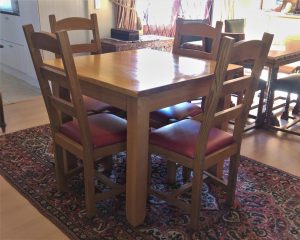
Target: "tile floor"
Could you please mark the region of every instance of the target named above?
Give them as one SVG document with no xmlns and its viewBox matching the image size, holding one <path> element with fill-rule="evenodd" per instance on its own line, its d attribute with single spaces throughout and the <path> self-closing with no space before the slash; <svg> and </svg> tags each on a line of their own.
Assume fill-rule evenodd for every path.
<svg viewBox="0 0 300 240">
<path fill-rule="evenodd" d="M 27 99 L 37 96 L 41 95 L 40 89 L 36 88 L 37 87 L 32 86 L 24 81 L 16 78 L 13 76 L 6 73 L 2 71 L 0 71 L 0 90 L 2 94 L 3 100 L 4 105 L 10 104 Z"/>
</svg>

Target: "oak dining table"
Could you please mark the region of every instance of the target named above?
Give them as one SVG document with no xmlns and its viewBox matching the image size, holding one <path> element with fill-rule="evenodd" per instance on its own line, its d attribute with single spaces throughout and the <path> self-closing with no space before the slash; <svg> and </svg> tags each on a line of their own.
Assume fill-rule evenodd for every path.
<svg viewBox="0 0 300 240">
<path fill-rule="evenodd" d="M 197 97 L 207 95 L 210 86 L 213 80 L 216 63 L 215 61 L 190 58 L 176 55 L 168 52 L 165 52 L 149 49 L 134 50 L 108 53 L 104 54 L 83 56 L 76 56 L 74 59 L 83 94 L 97 99 L 119 108 L 127 112 L 127 154 L 126 177 L 126 214 L 128 222 L 133 226 L 137 226 L 143 223 L 146 213 L 147 190 L 148 154 L 149 113 L 154 110 L 197 98 Z M 60 59 L 54 59 L 52 60 L 47 60 L 46 64 L 54 66 L 59 69 L 64 68 Z M 240 71 L 241 66 L 235 65 L 229 65 L 228 69 L 228 73 L 232 73 L 236 71 Z"/>
</svg>

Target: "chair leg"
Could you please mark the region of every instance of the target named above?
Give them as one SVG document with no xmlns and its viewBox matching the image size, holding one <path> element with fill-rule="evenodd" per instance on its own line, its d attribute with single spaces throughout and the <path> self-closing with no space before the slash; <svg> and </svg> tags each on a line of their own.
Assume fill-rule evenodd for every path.
<svg viewBox="0 0 300 240">
<path fill-rule="evenodd" d="M 78 160 L 76 156 L 67 151 L 64 151 L 65 167 L 65 171 L 68 172 L 78 167 L 77 163 L 77 159 Z"/>
<path fill-rule="evenodd" d="M 263 109 L 265 94 L 265 88 L 261 88 L 263 89 L 260 89 L 259 96 L 259 102 L 257 111 L 256 126 L 261 126 L 263 123 L 263 119 L 262 114 L 263 116 Z"/>
<path fill-rule="evenodd" d="M 87 157 L 83 160 L 84 162 L 84 175 L 85 195 L 85 200 L 87 211 L 87 216 L 90 217 L 90 218 L 95 216 L 96 214 L 96 202 L 95 195 L 94 176 L 94 163 L 92 157 Z"/>
<path fill-rule="evenodd" d="M 198 228 L 198 222 L 200 213 L 201 203 L 201 196 L 203 181 L 203 168 L 197 168 L 193 170 L 192 189 L 191 211 L 191 220 L 190 225 L 192 229 L 196 231 Z"/>
<path fill-rule="evenodd" d="M 176 182 L 176 170 L 177 168 L 176 163 L 169 161 L 167 161 L 167 184 L 175 184 Z"/>
<path fill-rule="evenodd" d="M 105 172 L 111 172 L 113 167 L 113 162 L 112 155 L 105 157 L 101 159 L 101 164 L 103 165 L 104 171 Z"/>
<path fill-rule="evenodd" d="M 190 180 L 191 170 L 188 168 L 183 166 L 183 172 L 182 173 L 184 181 L 189 181 Z"/>
<path fill-rule="evenodd" d="M 230 206 L 233 205 L 235 196 L 236 185 L 237 179 L 238 169 L 240 162 L 240 154 L 236 154 L 230 157 L 229 175 L 228 176 L 227 195 L 226 204 Z"/>
<path fill-rule="evenodd" d="M 149 154 L 148 157 L 148 179 L 147 177 L 148 183 L 148 190 L 150 188 L 151 182 L 152 169 L 151 154 Z"/>
<path fill-rule="evenodd" d="M 290 94 L 289 92 L 286 98 L 285 107 L 284 111 L 281 116 L 281 119 L 286 120 L 288 120 L 289 116 L 289 112 L 290 98 Z"/>
<path fill-rule="evenodd" d="M 65 191 L 66 191 L 67 186 L 66 183 L 65 169 L 64 164 L 64 155 L 62 147 L 55 143 L 54 144 L 55 163 L 55 168 L 57 183 L 58 190 L 62 192 Z"/>
<path fill-rule="evenodd" d="M 237 104 L 241 104 L 243 99 L 243 92 L 237 92 Z"/>
<path fill-rule="evenodd" d="M 278 120 L 277 119 L 273 114 L 272 112 L 274 101 L 274 90 L 271 89 L 271 90 L 267 97 L 267 101 L 266 106 L 267 104 L 266 111 L 265 122 L 267 126 L 278 126 L 280 125 Z"/>
<path fill-rule="evenodd" d="M 298 114 L 300 113 L 300 96 L 298 95 L 296 102 L 296 104 L 293 109 L 292 112 L 292 113 L 297 115 Z"/>
<path fill-rule="evenodd" d="M 4 117 L 3 103 L 2 98 L 1 92 L 0 94 L 0 126 L 2 130 L 3 133 L 5 133 L 6 125 Z"/>
<path fill-rule="evenodd" d="M 206 97 L 204 96 L 202 97 L 201 98 L 201 108 L 204 112 L 205 107 Z"/>
</svg>

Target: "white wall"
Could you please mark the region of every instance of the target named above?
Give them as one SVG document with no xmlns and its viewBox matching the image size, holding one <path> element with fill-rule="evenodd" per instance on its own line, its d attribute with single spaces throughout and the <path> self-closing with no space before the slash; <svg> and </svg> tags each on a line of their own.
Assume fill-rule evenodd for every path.
<svg viewBox="0 0 300 240">
<path fill-rule="evenodd" d="M 94 0 L 39 0 L 39 9 L 41 20 L 41 29 L 46 31 L 50 31 L 50 28 L 48 18 L 48 14 L 55 14 L 57 19 L 75 16 L 80 17 L 88 17 L 90 13 L 96 13 L 98 17 L 98 21 L 100 33 L 101 37 L 110 37 L 110 29 L 115 26 L 115 19 L 114 8 L 113 3 L 109 0 L 100 0 L 100 9 L 94 9 Z"/>
<path fill-rule="evenodd" d="M 82 17 L 86 17 L 88 16 L 87 5 L 87 0 L 38 0 L 40 19 L 41 25 L 41 29 L 44 31 L 50 31 L 49 18 L 47 17 L 51 14 L 55 14 L 57 20 L 68 17 L 75 16 Z"/>
<path fill-rule="evenodd" d="M 109 0 L 100 0 L 100 9 L 95 9 L 94 6 L 94 0 L 88 0 L 88 9 L 89 13 L 96 13 L 98 17 L 98 21 L 100 33 L 100 37 L 110 37 L 110 34 L 111 28 L 115 27 L 116 23 L 116 16 L 114 7 L 113 3 Z"/>
</svg>

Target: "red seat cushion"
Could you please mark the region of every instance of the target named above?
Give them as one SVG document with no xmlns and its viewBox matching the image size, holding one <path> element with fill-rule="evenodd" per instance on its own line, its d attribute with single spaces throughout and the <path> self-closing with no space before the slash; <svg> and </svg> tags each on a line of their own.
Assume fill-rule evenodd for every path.
<svg viewBox="0 0 300 240">
<path fill-rule="evenodd" d="M 95 113 L 99 113 L 105 111 L 114 112 L 118 109 L 106 103 L 102 102 L 90 97 L 83 95 L 83 99 L 85 107 L 87 112 Z M 119 108 L 118 111 L 120 111 Z"/>
<path fill-rule="evenodd" d="M 88 115 L 88 120 L 91 134 L 93 147 L 96 148 L 102 147 L 126 141 L 127 133 L 127 121 L 123 119 L 112 114 L 106 113 L 101 113 L 89 116 Z M 60 132 L 68 137 L 81 144 L 81 140 L 79 127 L 77 119 L 63 124 L 60 128 Z"/>
<path fill-rule="evenodd" d="M 194 159 L 196 146 L 196 141 L 199 131 L 201 127 L 201 123 L 197 121 L 190 119 L 186 119 L 181 121 L 171 124 L 165 126 L 161 128 L 155 130 L 151 132 L 149 138 L 150 144 L 158 146 L 175 152 Z M 205 155 L 207 155 L 229 145 L 234 142 L 232 135 L 226 132 L 216 128 L 212 128 L 209 134 L 208 142 Z"/>
<path fill-rule="evenodd" d="M 150 118 L 156 121 L 166 124 L 170 123 L 173 120 L 178 121 L 190 116 L 191 117 L 192 117 L 198 114 L 202 113 L 202 109 L 198 106 L 195 104 L 188 102 L 185 102 L 178 104 L 168 107 L 154 111 L 150 113 Z"/>
</svg>

